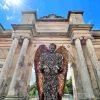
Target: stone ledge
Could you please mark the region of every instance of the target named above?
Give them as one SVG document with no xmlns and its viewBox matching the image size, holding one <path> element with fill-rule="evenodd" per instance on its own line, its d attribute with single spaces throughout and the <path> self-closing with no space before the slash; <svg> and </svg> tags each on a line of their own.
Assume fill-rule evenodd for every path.
<svg viewBox="0 0 100 100">
<path fill-rule="evenodd" d="M 0 96 L 0 100 L 29 100 L 29 97 L 16 96 L 6 96 L 8 97 L 3 96 L 1 98 Z"/>
</svg>

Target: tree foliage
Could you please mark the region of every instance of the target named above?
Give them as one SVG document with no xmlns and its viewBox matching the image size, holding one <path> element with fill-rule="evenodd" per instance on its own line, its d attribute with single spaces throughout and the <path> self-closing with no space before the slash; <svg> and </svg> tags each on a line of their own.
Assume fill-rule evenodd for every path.
<svg viewBox="0 0 100 100">
<path fill-rule="evenodd" d="M 28 92 L 29 96 L 33 96 L 33 97 L 37 96 L 37 87 L 35 82 L 33 85 L 29 86 Z"/>
<path fill-rule="evenodd" d="M 64 90 L 64 94 L 72 94 L 73 96 L 73 90 L 72 83 L 72 79 L 70 77 L 70 79 L 66 81 Z"/>
</svg>

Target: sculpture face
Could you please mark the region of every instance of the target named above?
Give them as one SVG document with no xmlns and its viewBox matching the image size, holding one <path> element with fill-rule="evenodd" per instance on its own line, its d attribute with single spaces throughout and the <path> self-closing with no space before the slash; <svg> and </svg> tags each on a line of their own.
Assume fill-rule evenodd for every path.
<svg viewBox="0 0 100 100">
<path fill-rule="evenodd" d="M 51 43 L 49 46 L 49 50 L 51 53 L 55 52 L 56 46 L 54 43 Z"/>
</svg>

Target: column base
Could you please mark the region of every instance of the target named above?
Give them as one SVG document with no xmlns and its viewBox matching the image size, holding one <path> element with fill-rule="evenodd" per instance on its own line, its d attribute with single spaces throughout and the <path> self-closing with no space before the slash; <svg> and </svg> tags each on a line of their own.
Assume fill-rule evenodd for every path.
<svg viewBox="0 0 100 100">
<path fill-rule="evenodd" d="M 25 97 L 17 96 L 8 96 L 4 99 L 1 100 L 29 100 L 29 97 Z"/>
<path fill-rule="evenodd" d="M 81 100 L 100 100 L 98 97 L 98 99 L 96 98 L 89 98 L 87 99 L 78 99 Z"/>
</svg>

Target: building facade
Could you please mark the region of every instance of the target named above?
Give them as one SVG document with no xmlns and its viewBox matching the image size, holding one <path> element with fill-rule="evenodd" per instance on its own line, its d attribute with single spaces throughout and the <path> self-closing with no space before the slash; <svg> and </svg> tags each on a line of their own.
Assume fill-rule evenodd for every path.
<svg viewBox="0 0 100 100">
<path fill-rule="evenodd" d="M 71 71 L 73 87 L 73 91 L 75 100 L 80 99 L 78 100 L 85 98 L 99 98 L 100 96 L 100 44 L 100 31 L 98 30 L 92 30 L 93 26 L 93 24 L 86 24 L 84 21 L 83 16 L 83 12 L 81 11 L 69 11 L 67 19 L 60 16 L 57 16 L 53 14 L 39 18 L 37 16 L 36 12 L 22 12 L 22 20 L 20 24 L 12 24 L 13 30 L 8 30 L 4 29 L 2 25 L 0 25 L 0 96 L 4 95 L 13 96 L 21 95 L 22 96 L 26 96 L 27 94 L 27 88 L 29 84 L 31 76 L 32 68 L 34 61 L 35 54 L 37 50 L 40 45 L 45 45 L 47 46 L 47 48 L 50 43 L 54 43 L 58 46 L 56 47 L 59 48 L 59 46 L 64 46 L 66 49 L 68 53 L 68 61 L 71 65 Z"/>
</svg>

